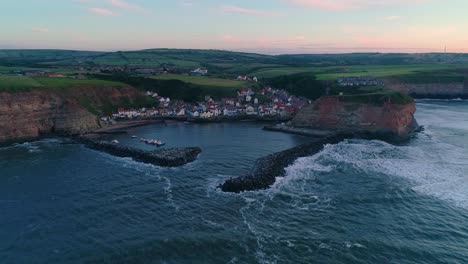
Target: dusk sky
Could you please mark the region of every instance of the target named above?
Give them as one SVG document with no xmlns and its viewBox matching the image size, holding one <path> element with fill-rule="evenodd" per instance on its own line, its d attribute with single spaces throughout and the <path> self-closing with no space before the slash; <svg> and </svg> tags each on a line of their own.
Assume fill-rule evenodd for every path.
<svg viewBox="0 0 468 264">
<path fill-rule="evenodd" d="M 372 51 L 389 52 L 441 52 L 446 45 L 449 52 L 468 52 L 468 1 L 464 0 L 270 0 L 188 0 L 184 1 L 136 0 L 2 0 L 0 4 L 0 48 L 49 48 L 95 50 L 130 50 L 152 48 L 186 48 L 238 50 L 273 54 L 286 53 L 331 53 Z"/>
</svg>

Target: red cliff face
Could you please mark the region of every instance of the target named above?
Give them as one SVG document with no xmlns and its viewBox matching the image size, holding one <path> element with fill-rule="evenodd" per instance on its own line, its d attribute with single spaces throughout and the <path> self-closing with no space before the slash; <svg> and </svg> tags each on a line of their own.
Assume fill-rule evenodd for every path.
<svg viewBox="0 0 468 264">
<path fill-rule="evenodd" d="M 331 130 L 340 130 L 346 132 L 362 132 L 389 133 L 404 137 L 418 127 L 414 119 L 414 115 L 416 108 L 414 103 L 400 105 L 400 104 L 385 103 L 383 106 L 353 102 L 346 102 L 340 101 L 339 97 L 324 97 L 319 99 L 313 104 L 302 109 L 292 121 L 291 125 L 295 127 L 301 127 Z"/>
<path fill-rule="evenodd" d="M 12 93 L 0 92 L 0 142 L 33 138 L 53 133 L 66 134 L 76 134 L 89 132 L 100 127 L 98 117 L 91 113 L 79 103 L 84 100 L 93 105 L 100 106 L 107 101 L 113 101 L 118 103 L 121 98 L 125 98 L 132 99 L 141 93 L 135 89 L 130 87 L 124 88 L 100 87 L 98 88 L 78 88 L 55 91 L 38 91 Z"/>
</svg>

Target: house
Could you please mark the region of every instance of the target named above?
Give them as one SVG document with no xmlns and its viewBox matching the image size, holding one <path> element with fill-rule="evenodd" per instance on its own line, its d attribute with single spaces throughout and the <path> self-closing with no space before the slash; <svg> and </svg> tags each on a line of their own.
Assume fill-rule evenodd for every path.
<svg viewBox="0 0 468 264">
<path fill-rule="evenodd" d="M 47 76 L 50 78 L 65 78 L 66 76 L 62 74 L 58 73 L 47 73 Z"/>
<path fill-rule="evenodd" d="M 249 115 L 255 115 L 258 113 L 254 110 L 256 109 L 252 106 L 247 106 L 246 109 L 246 114 Z"/>
<path fill-rule="evenodd" d="M 133 118 L 139 116 L 139 113 L 135 110 L 128 110 L 123 108 L 119 108 L 118 111 L 118 116 L 124 118 Z"/>
<path fill-rule="evenodd" d="M 198 75 L 199 76 L 208 74 L 208 70 L 206 69 L 198 68 L 196 69 L 190 72 L 192 73 L 189 74 L 196 76 Z"/>
<path fill-rule="evenodd" d="M 241 81 L 247 81 L 248 80 L 248 76 L 246 75 L 239 75 L 236 80 Z"/>
<path fill-rule="evenodd" d="M 181 108 L 183 109 L 179 109 L 176 115 L 179 116 L 185 116 L 185 108 Z"/>
<path fill-rule="evenodd" d="M 214 115 L 213 113 L 209 112 L 204 112 L 199 116 L 202 118 L 208 119 L 213 117 Z"/>
<path fill-rule="evenodd" d="M 32 77 L 41 76 L 45 76 L 46 74 L 46 72 L 38 70 L 25 70 L 27 71 L 23 71 L 23 75 Z"/>
<path fill-rule="evenodd" d="M 337 81 L 338 85 L 342 87 L 363 86 L 384 86 L 384 82 L 383 81 L 371 76 L 361 76 L 359 77 L 343 77 L 338 79 Z"/>
<path fill-rule="evenodd" d="M 226 116 L 233 116 L 238 114 L 236 113 L 238 113 L 236 108 L 230 105 L 228 105 L 224 108 L 223 113 L 223 115 Z"/>
<path fill-rule="evenodd" d="M 232 98 L 223 98 L 222 101 L 225 105 L 229 105 L 234 106 L 236 102 L 236 99 Z"/>
<path fill-rule="evenodd" d="M 156 70 L 155 69 L 147 68 L 143 68 L 139 69 L 135 69 L 134 72 L 138 74 L 147 75 L 155 74 L 156 72 Z"/>
<path fill-rule="evenodd" d="M 81 74 L 76 74 L 71 76 L 71 78 L 81 80 L 87 79 L 86 75 L 79 73 Z"/>
</svg>

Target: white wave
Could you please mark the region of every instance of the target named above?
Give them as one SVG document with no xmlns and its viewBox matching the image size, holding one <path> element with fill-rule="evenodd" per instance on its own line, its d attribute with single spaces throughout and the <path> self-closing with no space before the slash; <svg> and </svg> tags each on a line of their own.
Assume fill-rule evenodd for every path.
<svg viewBox="0 0 468 264">
<path fill-rule="evenodd" d="M 164 186 L 164 190 L 165 192 L 167 197 L 166 199 L 169 204 L 177 211 L 181 210 L 180 209 L 180 207 L 175 203 L 174 198 L 172 192 L 172 184 L 170 179 L 166 177 L 162 178 L 165 180 L 166 184 L 165 188 Z"/>
<path fill-rule="evenodd" d="M 468 102 L 468 100 L 466 99 L 459 98 L 449 99 L 433 99 L 427 98 L 425 99 L 415 99 L 415 102 L 419 104 L 425 102 Z"/>
<path fill-rule="evenodd" d="M 286 185 L 293 188 L 300 179 L 309 179 L 318 173 L 330 171 L 343 167 L 367 174 L 371 173 L 404 178 L 411 182 L 413 190 L 425 194 L 434 196 L 454 203 L 459 206 L 468 208 L 468 157 L 465 149 L 449 144 L 432 140 L 428 137 L 408 146 L 395 146 L 379 141 L 368 141 L 362 140 L 350 141 L 328 146 L 321 152 L 313 156 L 300 159 L 287 169 L 287 176 L 278 185 Z"/>
<path fill-rule="evenodd" d="M 10 148 L 18 148 L 25 149 L 30 153 L 37 153 L 42 152 L 42 151 L 39 144 L 41 142 L 27 142 L 23 143 L 19 143 L 15 144 Z"/>
</svg>

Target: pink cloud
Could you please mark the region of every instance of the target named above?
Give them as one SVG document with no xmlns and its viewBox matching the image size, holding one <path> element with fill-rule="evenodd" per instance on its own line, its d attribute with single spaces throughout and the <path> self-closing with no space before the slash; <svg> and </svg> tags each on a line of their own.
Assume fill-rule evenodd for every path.
<svg viewBox="0 0 468 264">
<path fill-rule="evenodd" d="M 88 11 L 97 15 L 104 16 L 114 16 L 118 15 L 114 12 L 108 9 L 93 7 L 92 8 L 88 8 Z"/>
<path fill-rule="evenodd" d="M 263 16 L 279 16 L 280 14 L 275 12 L 266 10 L 250 9 L 237 6 L 229 5 L 223 5 L 219 10 L 224 13 L 235 13 L 248 15 Z"/>
<path fill-rule="evenodd" d="M 398 4 L 403 4 L 422 3 L 428 0 L 285 0 L 288 2 L 295 5 L 312 8 L 328 10 L 335 11 L 349 10 L 367 8 L 373 7 L 386 6 Z"/>
<path fill-rule="evenodd" d="M 227 42 L 233 42 L 237 41 L 237 38 L 231 35 L 228 34 L 223 36 L 223 40 Z"/>
</svg>

